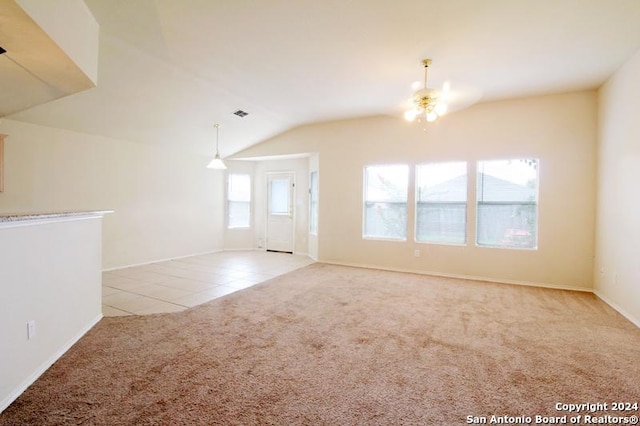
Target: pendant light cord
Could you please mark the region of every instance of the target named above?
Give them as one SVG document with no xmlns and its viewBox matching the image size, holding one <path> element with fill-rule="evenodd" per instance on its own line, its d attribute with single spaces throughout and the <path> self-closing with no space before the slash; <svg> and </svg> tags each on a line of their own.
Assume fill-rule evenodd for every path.
<svg viewBox="0 0 640 426">
<path fill-rule="evenodd" d="M 219 129 L 220 125 L 219 124 L 215 124 L 214 126 L 216 129 L 216 156 L 219 156 Z"/>
</svg>

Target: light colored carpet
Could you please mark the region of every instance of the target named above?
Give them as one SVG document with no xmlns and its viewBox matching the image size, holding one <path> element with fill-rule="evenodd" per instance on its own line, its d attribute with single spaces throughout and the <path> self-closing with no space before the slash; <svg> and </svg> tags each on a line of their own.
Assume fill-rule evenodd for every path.
<svg viewBox="0 0 640 426">
<path fill-rule="evenodd" d="M 555 403 L 640 401 L 640 330 L 591 294 L 495 284 L 327 265 L 318 263 L 181 313 L 103 319 L 0 416 L 0 425 L 45 424 L 115 424 L 334 425 L 465 425 L 468 416 L 524 416 L 569 414 L 555 409 Z"/>
</svg>

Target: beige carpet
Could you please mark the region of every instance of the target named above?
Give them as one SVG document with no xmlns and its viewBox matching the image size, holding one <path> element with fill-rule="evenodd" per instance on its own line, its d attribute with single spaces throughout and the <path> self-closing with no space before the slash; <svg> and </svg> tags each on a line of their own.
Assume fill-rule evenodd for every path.
<svg viewBox="0 0 640 426">
<path fill-rule="evenodd" d="M 640 330 L 591 294 L 515 286 L 316 264 L 181 313 L 103 319 L 0 416 L 1 425 L 85 424 L 124 425 L 150 424 L 255 425 L 446 425 L 465 424 L 468 416 L 524 416 L 569 414 L 554 408 L 556 403 L 640 401 Z"/>
</svg>

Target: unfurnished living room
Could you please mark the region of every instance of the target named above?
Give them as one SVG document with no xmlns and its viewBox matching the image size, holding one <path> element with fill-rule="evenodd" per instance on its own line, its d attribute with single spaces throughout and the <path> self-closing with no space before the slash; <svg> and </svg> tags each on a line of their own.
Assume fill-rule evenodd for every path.
<svg viewBox="0 0 640 426">
<path fill-rule="evenodd" d="M 276 0 L 272 1 L 140 0 L 0 0 L 0 425 L 446 425 L 483 424 L 638 424 L 640 393 L 640 0 Z"/>
</svg>

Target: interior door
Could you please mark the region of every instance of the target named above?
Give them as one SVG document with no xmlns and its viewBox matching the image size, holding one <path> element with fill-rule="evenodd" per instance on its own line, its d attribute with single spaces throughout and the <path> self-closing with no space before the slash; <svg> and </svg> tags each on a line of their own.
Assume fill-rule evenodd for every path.
<svg viewBox="0 0 640 426">
<path fill-rule="evenodd" d="M 267 219 L 267 235 L 266 250 L 273 251 L 293 253 L 294 249 L 294 207 L 293 203 L 294 197 L 294 175 L 291 171 L 281 173 L 269 173 L 267 176 L 268 189 L 267 193 L 268 197 L 267 208 L 268 206 Z"/>
</svg>

